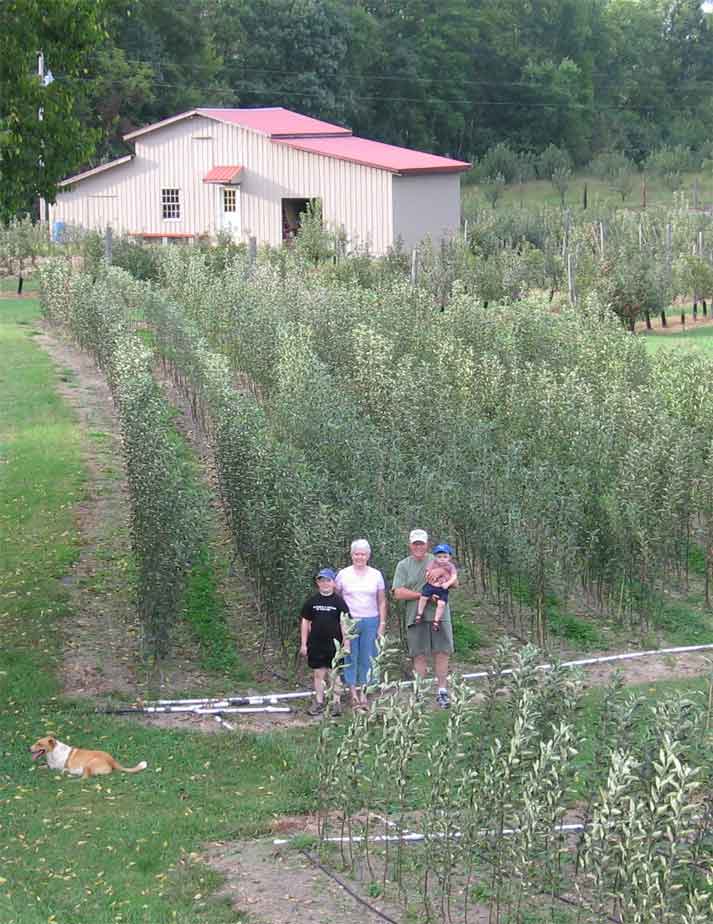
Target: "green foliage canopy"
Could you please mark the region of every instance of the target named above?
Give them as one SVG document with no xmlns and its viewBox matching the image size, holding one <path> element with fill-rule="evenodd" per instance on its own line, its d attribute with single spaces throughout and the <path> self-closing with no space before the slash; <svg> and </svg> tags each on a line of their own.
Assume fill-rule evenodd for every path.
<svg viewBox="0 0 713 924">
<path fill-rule="evenodd" d="M 0 7 L 0 179 L 0 219 L 6 219 L 27 208 L 37 196 L 53 201 L 59 179 L 85 162 L 91 155 L 98 133 L 91 124 L 80 122 L 75 110 L 77 83 L 85 74 L 85 57 L 100 41 L 103 35 L 101 23 L 102 5 L 94 0 L 54 0 L 50 4 L 37 0 L 9 0 Z M 47 70 L 52 72 L 54 80 L 45 86 L 38 75 L 37 54 L 44 53 Z"/>
</svg>

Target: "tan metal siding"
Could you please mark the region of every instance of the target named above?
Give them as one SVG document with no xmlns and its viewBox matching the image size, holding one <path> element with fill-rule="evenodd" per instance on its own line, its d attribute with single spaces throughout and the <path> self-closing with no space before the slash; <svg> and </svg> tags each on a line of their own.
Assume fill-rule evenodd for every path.
<svg viewBox="0 0 713 924">
<path fill-rule="evenodd" d="M 335 231 L 342 226 L 353 243 L 363 246 L 368 240 L 371 252 L 384 253 L 392 243 L 391 174 L 385 171 L 297 150 L 271 141 L 267 137 L 233 125 L 215 122 L 210 124 L 214 139 L 214 164 L 239 164 L 243 166 L 241 178 L 241 211 L 243 240 L 255 235 L 258 242 L 279 246 L 282 241 L 282 198 L 318 198 L 322 201 L 324 222 Z"/>
<path fill-rule="evenodd" d="M 219 226 L 221 186 L 201 182 L 207 170 L 216 165 L 242 165 L 240 192 L 241 235 L 244 241 L 254 235 L 259 242 L 279 246 L 282 241 L 282 198 L 317 198 L 322 201 L 324 222 L 333 231 L 343 227 L 352 246 L 368 247 L 371 253 L 382 254 L 394 243 L 394 209 L 392 205 L 392 174 L 386 171 L 298 150 L 241 127 L 198 117 L 173 124 L 135 139 L 135 160 L 79 182 L 72 191 L 60 193 L 50 219 L 102 229 L 108 224 L 120 231 L 136 233 L 215 233 Z M 163 220 L 161 213 L 161 189 L 179 188 L 182 214 L 179 220 Z M 113 197 L 111 209 L 102 210 L 97 196 Z"/>
</svg>

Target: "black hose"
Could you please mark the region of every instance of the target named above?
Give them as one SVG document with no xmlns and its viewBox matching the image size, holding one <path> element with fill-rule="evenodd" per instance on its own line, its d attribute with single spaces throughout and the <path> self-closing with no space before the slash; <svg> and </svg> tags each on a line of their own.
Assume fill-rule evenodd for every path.
<svg viewBox="0 0 713 924">
<path fill-rule="evenodd" d="M 304 855 L 312 865 L 319 869 L 333 880 L 359 903 L 390 924 L 400 924 L 389 916 L 375 907 L 359 895 L 353 890 L 340 878 L 303 849 L 299 852 Z"/>
</svg>

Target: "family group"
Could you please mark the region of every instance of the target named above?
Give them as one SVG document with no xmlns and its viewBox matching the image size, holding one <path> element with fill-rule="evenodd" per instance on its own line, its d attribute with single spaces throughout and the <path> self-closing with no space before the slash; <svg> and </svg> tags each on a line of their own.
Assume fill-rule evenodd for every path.
<svg viewBox="0 0 713 924">
<path fill-rule="evenodd" d="M 314 672 L 315 701 L 308 713 L 318 715 L 325 711 L 324 697 L 327 675 L 332 666 L 337 645 L 343 644 L 346 654 L 343 669 L 343 681 L 350 694 L 352 707 L 359 710 L 367 709 L 366 687 L 369 682 L 373 660 L 377 651 L 377 638 L 385 634 L 388 608 L 386 584 L 382 573 L 368 564 L 371 554 L 370 543 L 363 538 L 351 543 L 351 565 L 336 572 L 330 568 L 323 568 L 315 576 L 317 591 L 306 600 L 301 611 L 301 652 Z M 391 587 L 393 599 L 405 602 L 408 652 L 413 661 L 414 672 L 421 677 L 427 676 L 428 658 L 432 657 L 437 686 L 436 700 L 439 707 L 446 709 L 450 704 L 447 683 L 449 659 L 453 651 L 453 637 L 448 597 L 450 588 L 457 584 L 458 574 L 452 559 L 453 551 L 447 543 L 437 545 L 429 552 L 429 536 L 424 529 L 413 529 L 409 535 L 409 555 L 397 563 Z M 340 714 L 341 708 L 337 698 L 331 714 Z M 346 632 L 347 620 L 351 620 L 351 632 Z"/>
</svg>

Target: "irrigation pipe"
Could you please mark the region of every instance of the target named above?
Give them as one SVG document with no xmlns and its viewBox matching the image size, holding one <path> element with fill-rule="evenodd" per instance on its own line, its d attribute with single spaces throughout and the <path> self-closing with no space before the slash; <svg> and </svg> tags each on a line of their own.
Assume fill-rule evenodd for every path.
<svg viewBox="0 0 713 924">
<path fill-rule="evenodd" d="M 193 715 L 230 715 L 259 712 L 292 712 L 289 706 L 229 706 L 224 709 L 215 709 L 212 707 L 206 709 L 199 707 L 193 710 Z"/>
<path fill-rule="evenodd" d="M 324 838 L 324 842 L 337 844 L 346 843 L 361 843 L 367 841 L 371 843 L 398 842 L 418 843 L 426 840 L 426 835 L 419 833 L 405 833 L 401 835 L 373 835 L 366 838 L 362 836 L 352 836 L 351 838 L 333 837 Z M 559 824 L 553 829 L 553 833 L 570 833 L 584 830 L 585 826 L 583 823 Z M 487 836 L 497 834 L 510 836 L 521 832 L 519 828 L 506 828 L 500 832 L 485 829 L 478 832 L 478 836 Z M 462 835 L 459 831 L 448 834 L 437 833 L 428 836 L 435 839 L 452 838 L 459 839 Z M 273 839 L 273 846 L 283 846 L 291 843 L 291 839 Z"/>
<path fill-rule="evenodd" d="M 300 853 L 305 856 L 312 865 L 319 869 L 335 882 L 358 902 L 372 912 L 391 924 L 399 924 L 395 920 L 364 899 L 348 886 L 343 880 L 314 858 L 305 850 L 300 850 Z"/>
<path fill-rule="evenodd" d="M 233 706 L 257 706 L 274 705 L 287 700 L 313 697 L 313 691 L 295 692 L 245 696 L 230 696 L 218 699 L 212 698 L 177 700 L 163 700 L 151 701 L 144 703 L 105 709 L 104 712 L 110 714 L 143 714 L 181 712 L 191 712 L 197 707 L 212 707 L 218 709 L 223 709 Z"/>
<path fill-rule="evenodd" d="M 609 663 L 626 660 L 631 660 L 655 656 L 674 655 L 713 649 L 713 643 L 691 646 L 682 646 L 664 649 L 657 649 L 584 659 L 579 659 L 561 663 L 559 667 L 581 667 L 604 663 Z M 491 675 L 489 671 L 471 673 L 462 675 L 462 680 L 483 679 Z M 536 666 L 537 670 L 545 671 L 553 669 L 554 665 L 549 663 Z M 513 673 L 513 668 L 508 668 L 499 673 L 506 675 Z"/>
<path fill-rule="evenodd" d="M 314 694 L 312 690 L 299 692 L 275 693 L 247 696 L 229 696 L 222 699 L 210 699 L 162 700 L 150 701 L 140 705 L 112 708 L 100 710 L 108 714 L 145 714 L 195 711 L 195 707 L 212 707 L 223 712 L 233 706 L 249 706 L 274 705 L 286 700 L 311 698 Z M 559 667 L 584 667 L 621 661 L 661 656 L 686 654 L 709 650 L 713 650 L 713 643 L 700 645 L 684 646 L 574 660 L 560 663 Z M 489 671 L 462 674 L 462 680 L 479 680 L 492 676 Z M 553 669 L 554 665 L 549 663 L 536 666 L 536 670 L 545 671 Z M 403 681 L 398 686 L 405 687 L 412 687 L 415 681 Z M 513 668 L 508 668 L 499 673 L 506 675 L 513 673 Z M 432 678 L 424 682 L 433 683 Z"/>
<path fill-rule="evenodd" d="M 419 843 L 426 840 L 426 834 L 410 832 L 399 835 L 373 835 L 366 838 L 360 835 L 350 837 L 332 837 L 324 838 L 324 842 L 337 844 L 348 843 L 362 843 L 366 841 L 370 843 L 396 842 Z M 563 823 L 555 826 L 550 833 L 572 833 L 584 831 L 588 825 L 584 823 Z M 518 828 L 505 828 L 500 831 L 492 829 L 483 829 L 477 832 L 478 836 L 483 837 L 495 835 L 511 836 L 520 833 L 522 829 Z M 453 838 L 459 840 L 462 836 L 461 832 L 456 831 L 448 834 L 435 833 L 428 836 L 433 839 Z M 273 846 L 283 846 L 289 844 L 292 839 L 273 839 Z M 690 820 L 697 821 L 701 819 L 703 815 L 693 815 Z"/>
</svg>

